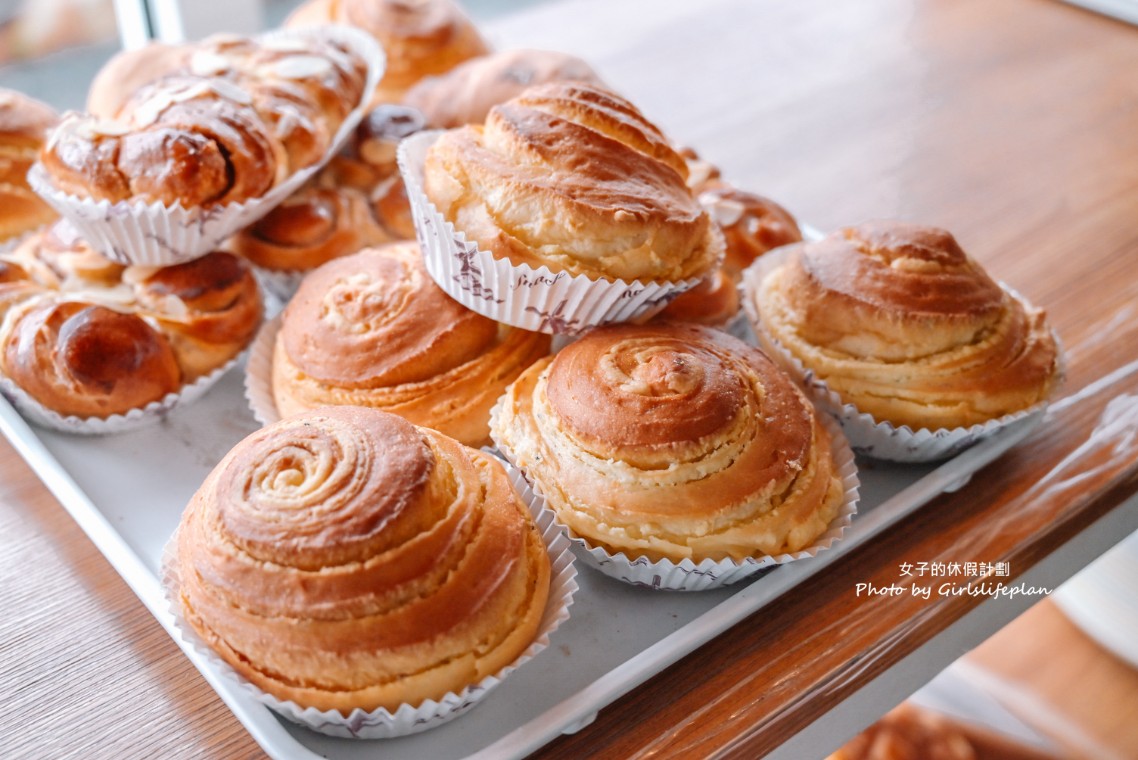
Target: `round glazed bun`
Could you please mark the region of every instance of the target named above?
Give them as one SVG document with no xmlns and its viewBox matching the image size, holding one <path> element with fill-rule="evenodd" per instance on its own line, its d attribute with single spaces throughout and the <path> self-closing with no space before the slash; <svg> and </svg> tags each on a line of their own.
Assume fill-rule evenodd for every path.
<svg viewBox="0 0 1138 760">
<path fill-rule="evenodd" d="M 57 122 L 58 116 L 52 108 L 39 101 L 12 90 L 0 88 L 0 243 L 49 223 L 55 216 L 54 211 L 30 189 L 26 177 L 50 128 Z"/>
<path fill-rule="evenodd" d="M 469 60 L 444 74 L 423 79 L 406 93 L 404 103 L 422 112 L 430 126 L 436 128 L 449 128 L 484 122 L 491 107 L 517 96 L 528 87 L 553 81 L 580 81 L 599 85 L 603 83 L 589 65 L 580 58 L 559 52 L 523 49 L 497 52 Z"/>
<path fill-rule="evenodd" d="M 505 327 L 462 306 L 444 293 L 429 277 L 423 265 L 417 243 L 407 242 L 363 251 L 326 264 L 307 276 L 283 314 L 273 354 L 272 389 L 278 412 L 283 416 L 329 404 L 351 404 L 384 409 L 473 445 L 488 443 L 490 409 L 506 387 L 529 365 L 550 351 L 550 336 Z"/>
<path fill-rule="evenodd" d="M 698 198 L 724 235 L 726 250 L 723 267 L 735 282 L 741 281 L 743 271 L 758 257 L 772 249 L 802 241 L 802 234 L 793 216 L 778 204 L 764 197 L 734 187 L 722 182 L 716 181 L 705 184 L 698 192 Z"/>
<path fill-rule="evenodd" d="M 666 139 L 631 103 L 605 89 L 581 83 L 552 83 L 527 89 L 522 95 L 492 108 L 484 126 L 466 126 L 443 133 L 427 152 L 423 190 L 445 218 L 494 256 L 537 268 L 544 265 L 557 272 L 608 279 L 674 282 L 706 274 L 722 252 L 722 238 L 685 183 L 687 164 Z"/>
<path fill-rule="evenodd" d="M 489 53 L 490 48 L 458 5 L 451 0 L 310 0 L 298 8 L 285 22 L 287 27 L 340 23 L 358 27 L 375 37 L 381 44 L 386 54 L 386 70 L 373 98 L 374 103 L 398 103 L 408 89 L 423 77 L 440 74 L 471 58 Z"/>
<path fill-rule="evenodd" d="M 1035 309 L 991 279 L 976 261 L 967 256 L 950 233 L 939 229 L 896 222 L 879 221 L 837 231 L 821 241 L 796 245 L 788 250 L 786 262 L 759 283 L 754 269 L 747 272 L 748 298 L 753 299 L 760 319 L 759 335 L 773 340 L 849 403 L 880 421 L 917 428 L 962 428 L 1022 410 L 1047 399 L 1058 378 L 1058 347 L 1041 310 Z"/>
<path fill-rule="evenodd" d="M 538 529 L 496 460 L 430 430 L 419 429 L 395 415 L 365 408 L 337 407 L 300 415 L 257 431 L 235 446 L 210 474 L 187 506 L 176 536 L 177 601 L 187 622 L 220 657 L 256 686 L 278 698 L 321 710 L 390 710 L 457 692 L 510 664 L 531 644 L 542 618 L 550 584 L 550 559 Z"/>
<path fill-rule="evenodd" d="M 829 435 L 796 385 L 761 352 L 718 330 L 690 325 L 631 326 L 619 325 L 593 329 L 549 359 L 534 364 L 506 392 L 492 424 L 495 443 L 544 492 L 547 504 L 573 533 L 596 546 L 634 558 L 682 560 L 735 559 L 799 551 L 825 531 L 843 504 L 843 486 L 835 471 Z"/>
</svg>

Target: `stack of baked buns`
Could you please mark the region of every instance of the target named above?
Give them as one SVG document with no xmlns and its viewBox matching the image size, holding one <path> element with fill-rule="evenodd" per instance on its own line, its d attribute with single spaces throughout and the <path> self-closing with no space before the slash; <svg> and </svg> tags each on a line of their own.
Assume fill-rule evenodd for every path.
<svg viewBox="0 0 1138 760">
<path fill-rule="evenodd" d="M 418 730 L 454 716 L 481 698 L 519 658 L 533 656 L 564 615 L 572 594 L 571 574 L 555 568 L 541 531 L 495 458 L 388 413 L 360 407 L 331 407 L 289 418 L 256 432 L 237 444 L 210 474 L 186 508 L 166 562 L 176 613 L 227 665 L 264 692 L 263 699 L 282 713 L 323 730 L 350 736 L 381 736 Z"/>
<path fill-rule="evenodd" d="M 108 432 L 101 421 L 134 412 L 137 419 L 150 419 L 184 399 L 185 393 L 202 391 L 250 344 L 263 316 L 260 290 L 247 264 L 229 253 L 216 252 L 180 265 L 162 268 L 131 267 L 109 261 L 76 237 L 65 221 L 32 235 L 11 252 L 0 256 L 0 372 L 23 410 L 47 425 L 56 419 L 62 428 L 82 432 Z"/>
<path fill-rule="evenodd" d="M 778 259 L 760 259 L 746 274 L 747 301 L 760 342 L 810 388 L 817 402 L 840 419 L 855 448 L 873 456 L 903 461 L 944 458 L 1003 426 L 1040 412 L 1061 377 L 1060 349 L 1042 310 L 1030 306 L 1022 297 L 993 280 L 946 230 L 904 223 L 881 221 L 839 230 L 819 241 L 798 244 L 782 250 Z"/>
</svg>

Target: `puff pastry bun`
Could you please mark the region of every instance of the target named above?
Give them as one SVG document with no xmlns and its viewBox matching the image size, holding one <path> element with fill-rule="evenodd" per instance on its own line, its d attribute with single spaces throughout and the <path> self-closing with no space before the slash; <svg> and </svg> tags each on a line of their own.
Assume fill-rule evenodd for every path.
<svg viewBox="0 0 1138 760">
<path fill-rule="evenodd" d="M 802 241 L 802 234 L 793 216 L 781 206 L 768 198 L 740 189 L 721 181 L 704 183 L 697 196 L 724 235 L 726 246 L 723 267 L 736 283 L 741 282 L 743 271 L 757 258 L 772 249 Z"/>
<path fill-rule="evenodd" d="M 459 691 L 510 664 L 529 646 L 540 624 L 550 586 L 550 560 L 538 529 L 496 460 L 430 430 L 417 428 L 397 416 L 366 408 L 337 406 L 286 419 L 250 435 L 225 456 L 189 502 L 176 537 L 177 600 L 185 619 L 216 653 L 253 684 L 280 699 L 323 710 L 390 709 Z"/>
<path fill-rule="evenodd" d="M 529 88 L 516 98 L 493 107 L 484 126 L 467 126 L 444 132 L 426 153 L 424 191 L 445 218 L 495 257 L 537 268 L 544 265 L 554 271 L 612 280 L 674 282 L 706 274 L 722 252 L 722 239 L 685 183 L 687 165 L 662 134 L 628 101 L 598 86 L 581 83 L 552 83 Z"/>
<path fill-rule="evenodd" d="M 691 325 L 617 326 L 595 328 L 551 358 L 534 364 L 510 387 L 495 414 L 492 433 L 496 443 L 542 491 L 558 518 L 578 536 L 611 552 L 657 560 L 735 559 L 797 551 L 811 544 L 831 524 L 843 502 L 843 486 L 836 472 L 828 433 L 795 383 L 761 352 L 718 330 Z"/>
<path fill-rule="evenodd" d="M 292 14 L 285 23 L 290 27 L 336 23 L 348 24 L 362 29 L 379 40 L 386 53 L 386 69 L 373 97 L 375 103 L 399 102 L 406 91 L 423 77 L 440 74 L 471 58 L 489 53 L 490 48 L 458 5 L 450 0 L 310 0 Z"/>
<path fill-rule="evenodd" d="M 1035 309 L 991 279 L 976 261 L 967 256 L 950 233 L 931 227 L 879 221 L 837 231 L 820 242 L 801 244 L 788 249 L 786 262 L 760 282 L 749 269 L 747 286 L 762 324 L 759 332 L 772 339 L 846 401 L 881 422 L 931 429 L 969 426 L 1025 409 L 1046 400 L 1058 378 L 1058 347 L 1041 310 Z"/>
<path fill-rule="evenodd" d="M 423 113 L 432 128 L 449 128 L 484 122 L 491 107 L 521 94 L 528 87 L 554 81 L 577 81 L 604 84 L 585 61 L 572 55 L 551 51 L 522 49 L 497 52 L 472 59 L 443 74 L 423 79 L 406 93 L 403 102 Z"/>
<path fill-rule="evenodd" d="M 45 104 L 15 91 L 0 88 L 0 243 L 51 222 L 56 217 L 51 208 L 32 191 L 27 182 L 26 176 L 44 142 L 47 132 L 56 122 L 58 118 L 54 110 Z"/>
<path fill-rule="evenodd" d="M 273 355 L 272 388 L 278 412 L 283 416 L 327 404 L 351 404 L 381 408 L 474 446 L 488 442 L 490 408 L 504 390 L 526 367 L 550 351 L 550 336 L 506 327 L 469 310 L 446 295 L 427 275 L 416 243 L 408 242 L 365 251 L 333 261 L 309 274 L 284 312 Z"/>
<path fill-rule="evenodd" d="M 25 240 L 15 251 L 2 257 L 5 283 L 0 284 L 0 304 L 6 313 L 0 331 L 0 370 L 42 405 L 65 416 L 104 417 L 142 407 L 215 370 L 237 356 L 252 341 L 263 311 L 257 283 L 246 265 L 231 254 L 215 252 L 185 264 L 165 268 L 128 267 L 106 260 L 59 225 Z"/>
</svg>

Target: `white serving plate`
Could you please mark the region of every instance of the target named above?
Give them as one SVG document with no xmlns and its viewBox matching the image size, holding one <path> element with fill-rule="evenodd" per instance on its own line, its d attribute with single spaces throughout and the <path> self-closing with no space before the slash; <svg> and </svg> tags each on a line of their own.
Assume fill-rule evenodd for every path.
<svg viewBox="0 0 1138 760">
<path fill-rule="evenodd" d="M 960 487 L 977 471 L 1027 435 L 1030 428 L 1011 428 L 939 466 L 874 464 L 861 468 L 861 507 L 844 540 L 817 557 L 779 566 L 751 581 L 713 591 L 692 593 L 658 592 L 631 587 L 583 567 L 570 619 L 553 635 L 551 646 L 511 676 L 476 709 L 450 723 L 424 733 L 398 739 L 354 740 L 328 738 L 283 721 L 214 671 L 203 658 L 175 637 L 179 645 L 264 750 L 274 758 L 380 758 L 387 760 L 523 757 L 559 735 L 586 726 L 600 709 L 866 541 L 940 493 Z M 140 430 L 101 438 L 78 437 L 29 427 L 7 402 L 0 398 L 0 429 L 169 633 L 173 626 L 158 579 L 160 556 L 185 504 L 209 471 L 230 447 L 258 426 L 244 401 L 240 371 L 233 371 L 197 404 L 176 410 L 158 424 Z"/>
</svg>

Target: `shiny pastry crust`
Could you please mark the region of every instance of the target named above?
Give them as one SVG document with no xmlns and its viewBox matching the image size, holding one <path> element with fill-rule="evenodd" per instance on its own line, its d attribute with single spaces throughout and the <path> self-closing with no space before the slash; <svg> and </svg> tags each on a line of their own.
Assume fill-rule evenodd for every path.
<svg viewBox="0 0 1138 760">
<path fill-rule="evenodd" d="M 761 352 L 715 329 L 688 325 L 622 326 L 595 328 L 551 358 L 534 364 L 507 390 L 493 424 L 493 439 L 544 493 L 548 504 L 575 534 L 614 553 L 623 551 L 629 558 L 713 560 L 795 552 L 812 543 L 838 514 L 844 491 L 835 470 L 829 435 L 796 385 Z"/>
<path fill-rule="evenodd" d="M 3 372 L 24 391 L 45 406 L 63 415 L 86 417 L 104 417 L 144 406 L 178 390 L 181 384 L 181 374 L 174 354 L 167 340 L 138 315 L 121 313 L 102 306 L 45 297 L 27 301 L 11 310 L 5 320 L 8 327 L 3 343 Z"/>
<path fill-rule="evenodd" d="M 723 267 L 737 283 L 741 280 L 743 271 L 757 258 L 772 249 L 802 241 L 802 234 L 793 216 L 782 207 L 769 199 L 737 188 L 720 181 L 713 181 L 704 184 L 698 192 L 698 198 L 724 235 L 726 246 Z"/>
<path fill-rule="evenodd" d="M 398 417 L 371 409 L 340 407 L 319 410 L 263 428 L 237 445 L 207 478 L 186 509 L 177 534 L 178 599 L 184 618 L 211 648 L 246 679 L 275 697 L 322 710 L 394 709 L 459 691 L 510 664 L 529 646 L 540 624 L 549 590 L 551 565 L 540 534 L 497 461 L 428 429 L 418 429 Z"/>
<path fill-rule="evenodd" d="M 277 408 L 282 417 L 327 404 L 354 404 L 384 409 L 474 446 L 488 442 L 490 407 L 524 368 L 549 352 L 550 336 L 498 325 L 453 301 L 427 275 L 416 243 L 408 242 L 364 251 L 329 263 L 308 276 L 284 312 L 273 356 L 272 387 Z"/>
<path fill-rule="evenodd" d="M 724 267 L 717 267 L 712 273 L 693 288 L 680 294 L 652 319 L 653 322 L 676 321 L 719 327 L 726 326 L 740 311 L 740 297 L 736 281 L 728 274 Z"/>
<path fill-rule="evenodd" d="M 553 83 L 530 88 L 516 98 L 492 108 L 484 126 L 468 126 L 445 132 L 427 152 L 424 191 L 443 215 L 481 247 L 510 262 L 606 279 L 674 282 L 706 274 L 722 252 L 722 240 L 685 183 L 686 164 L 660 132 L 627 101 L 597 86 L 575 83 Z"/>
<path fill-rule="evenodd" d="M 108 60 L 95 76 L 88 91 L 86 111 L 100 119 L 109 120 L 116 118 L 127 101 L 142 87 L 185 68 L 192 53 L 192 46 L 167 44 L 152 41 L 142 47 L 118 52 Z"/>
<path fill-rule="evenodd" d="M 374 36 L 385 49 L 387 60 L 386 69 L 373 98 L 374 103 L 397 103 L 409 88 L 423 77 L 440 74 L 469 59 L 489 53 L 490 49 L 458 5 L 450 0 L 310 0 L 295 11 L 285 23 L 289 27 L 341 23 L 358 27 Z"/>
<path fill-rule="evenodd" d="M 893 222 L 876 222 L 840 230 L 822 241 L 793 246 L 784 265 L 759 282 L 748 272 L 749 297 L 754 299 L 765 332 L 849 403 L 880 421 L 917 428 L 953 428 L 973 425 L 1030 407 L 1047 399 L 1058 377 L 1058 349 L 1042 310 L 1032 308 L 991 279 L 945 230 Z"/>
<path fill-rule="evenodd" d="M 0 310 L 9 312 L 0 328 L 0 369 L 37 401 L 60 414 L 103 417 L 141 407 L 213 371 L 237 356 L 251 342 L 262 316 L 262 304 L 257 283 L 246 265 L 230 254 L 215 252 L 186 264 L 166 268 L 124 267 L 103 257 L 56 225 L 25 240 L 15 251 L 0 258 Z M 103 365 L 87 355 L 105 352 Z"/>
<path fill-rule="evenodd" d="M 0 88 L 0 243 L 48 223 L 56 216 L 51 208 L 30 189 L 26 177 L 45 138 L 46 133 L 58 120 L 57 114 L 49 106 L 15 91 Z"/>
<path fill-rule="evenodd" d="M 472 59 L 443 74 L 423 79 L 406 93 L 403 102 L 423 113 L 432 128 L 451 128 L 484 122 L 491 107 L 521 94 L 528 87 L 554 81 L 579 81 L 600 85 L 604 84 L 590 66 L 580 58 L 560 52 L 523 49 L 502 51 Z"/>
<path fill-rule="evenodd" d="M 258 198 L 287 176 L 323 157 L 344 117 L 359 103 L 366 75 L 366 63 L 334 43 L 316 40 L 286 44 L 270 40 L 259 43 L 244 38 L 220 37 L 198 44 L 184 69 L 146 85 L 132 96 L 112 122 L 87 114 L 69 114 L 53 132 L 40 157 L 56 189 L 82 197 L 114 202 L 132 199 L 188 207 L 207 207 Z"/>
</svg>

